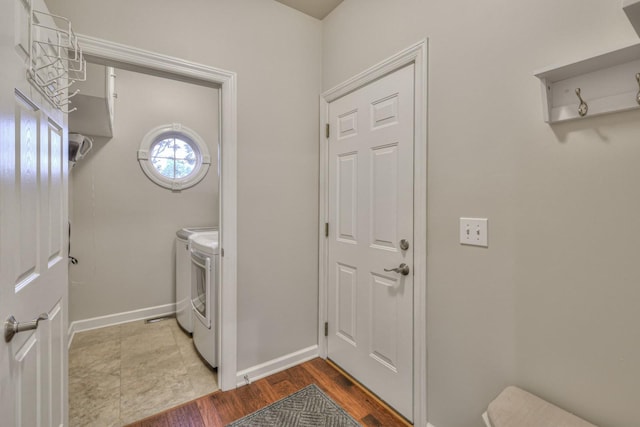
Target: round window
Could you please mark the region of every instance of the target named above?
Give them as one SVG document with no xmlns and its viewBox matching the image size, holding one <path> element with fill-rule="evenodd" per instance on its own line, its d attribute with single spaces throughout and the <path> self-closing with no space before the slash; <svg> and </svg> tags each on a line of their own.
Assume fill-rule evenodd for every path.
<svg viewBox="0 0 640 427">
<path fill-rule="evenodd" d="M 180 124 L 172 124 L 157 127 L 148 132 L 143 139 L 138 154 L 138 159 L 145 174 L 156 184 L 174 191 L 179 191 L 194 186 L 206 176 L 210 163 L 210 157 L 206 145 L 200 136 L 192 130 Z"/>
</svg>

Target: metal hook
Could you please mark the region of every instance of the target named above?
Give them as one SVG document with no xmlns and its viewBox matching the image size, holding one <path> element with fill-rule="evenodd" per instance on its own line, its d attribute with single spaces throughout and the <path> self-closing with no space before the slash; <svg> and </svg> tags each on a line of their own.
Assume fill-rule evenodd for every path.
<svg viewBox="0 0 640 427">
<path fill-rule="evenodd" d="M 575 92 L 580 102 L 578 109 L 578 112 L 581 117 L 587 116 L 586 115 L 588 111 L 588 106 L 581 96 L 581 88 L 576 88 Z"/>
<path fill-rule="evenodd" d="M 636 79 L 638 83 L 639 87 L 640 87 L 640 73 L 637 73 L 636 75 Z M 640 103 L 640 89 L 636 97 L 636 100 L 639 105 Z"/>
</svg>

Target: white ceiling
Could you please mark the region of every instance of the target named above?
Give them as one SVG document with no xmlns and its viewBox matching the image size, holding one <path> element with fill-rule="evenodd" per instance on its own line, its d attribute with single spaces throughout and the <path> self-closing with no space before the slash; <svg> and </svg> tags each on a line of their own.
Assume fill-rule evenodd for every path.
<svg viewBox="0 0 640 427">
<path fill-rule="evenodd" d="M 275 0 L 281 3 L 298 10 L 304 13 L 321 20 L 325 17 L 344 0 Z"/>
</svg>

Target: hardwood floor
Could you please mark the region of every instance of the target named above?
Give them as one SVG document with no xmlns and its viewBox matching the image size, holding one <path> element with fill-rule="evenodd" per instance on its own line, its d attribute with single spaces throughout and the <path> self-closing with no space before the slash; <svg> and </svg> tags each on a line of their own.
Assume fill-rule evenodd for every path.
<svg viewBox="0 0 640 427">
<path fill-rule="evenodd" d="M 247 386 L 225 392 L 217 392 L 129 425 L 131 427 L 221 427 L 293 393 L 314 382 L 319 387 L 363 426 L 408 426 L 406 422 L 390 411 L 324 360 L 318 358 L 257 381 Z"/>
</svg>

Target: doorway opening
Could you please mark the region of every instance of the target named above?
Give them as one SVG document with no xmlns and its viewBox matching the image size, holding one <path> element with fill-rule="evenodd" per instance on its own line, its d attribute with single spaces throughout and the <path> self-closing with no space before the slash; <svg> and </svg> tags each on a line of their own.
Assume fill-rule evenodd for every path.
<svg viewBox="0 0 640 427">
<path fill-rule="evenodd" d="M 216 144 L 209 147 L 212 158 L 216 158 L 216 164 L 194 188 L 179 192 L 185 194 L 203 185 L 212 177 L 220 200 L 208 208 L 214 214 L 205 222 L 195 219 L 196 223 L 184 223 L 185 226 L 219 225 L 219 263 L 215 273 L 220 286 L 218 294 L 217 335 L 218 382 L 221 389 L 226 390 L 236 387 L 236 196 L 236 77 L 234 73 L 135 48 L 85 36 L 78 36 L 88 62 L 98 65 L 115 67 L 121 74 L 130 76 L 137 75 L 153 79 L 159 79 L 199 89 L 199 92 L 210 92 L 209 100 L 217 109 L 215 117 L 218 126 L 212 131 L 216 134 L 203 140 L 215 140 Z M 133 163 L 139 175 L 150 188 L 150 192 L 166 192 L 165 195 L 176 195 L 174 191 L 157 186 L 145 177 L 134 154 Z M 93 155 L 97 157 L 113 142 L 103 143 L 101 148 L 98 142 Z M 127 183 L 121 181 L 119 185 L 113 185 L 112 190 L 126 193 Z M 108 166 L 116 177 L 119 166 L 114 162 Z M 116 130 L 124 118 L 116 110 Z M 157 259 L 158 263 L 174 264 L 171 259 Z M 155 295 L 148 293 L 149 306 L 153 306 Z M 155 124 L 174 124 L 179 122 L 167 118 L 164 122 Z M 135 115 L 144 120 L 146 111 L 142 110 Z M 165 102 L 170 105 L 176 101 L 167 95 Z M 87 329 L 100 326 L 98 320 L 95 325 L 85 325 Z M 134 310 L 125 314 L 137 318 Z M 126 294 L 118 294 L 114 298 L 126 298 Z M 111 208 L 117 210 L 125 206 L 121 204 Z M 155 217 L 149 216 L 146 220 L 153 223 Z M 155 246 L 149 245 L 147 249 L 152 253 Z M 91 203 L 98 204 L 102 202 L 96 198 Z M 132 158 L 126 157 L 121 162 L 129 162 Z M 139 138 L 134 144 L 137 148 L 140 144 Z M 118 265 L 112 265 L 113 269 L 123 268 Z M 97 185 L 83 181 L 83 185 Z M 149 313 L 153 315 L 160 315 L 165 313 Z M 72 237 L 72 243 L 78 235 Z M 207 201 L 206 195 L 202 200 Z"/>
<path fill-rule="evenodd" d="M 86 80 L 73 86 L 81 90 L 73 99 L 77 110 L 69 113 L 69 133 L 89 138 L 91 149 L 83 149 L 81 158 L 70 164 L 69 183 L 70 248 L 76 263 L 69 265 L 69 319 L 75 325 L 76 333 L 69 349 L 69 384 L 70 420 L 78 425 L 113 416 L 112 422 L 129 423 L 217 390 L 216 336 L 219 323 L 216 318 L 217 282 L 197 299 L 186 296 L 179 287 L 192 284 L 176 280 L 177 256 L 187 255 L 186 271 L 191 272 L 189 252 L 175 242 L 179 231 L 185 227 L 206 227 L 218 229 L 219 223 L 219 128 L 219 88 L 202 86 L 117 68 L 88 64 Z M 192 301 L 201 301 L 208 309 L 206 327 L 194 330 L 186 324 L 182 331 L 175 319 L 146 325 L 143 321 L 127 322 L 131 317 L 144 318 L 179 309 L 192 315 Z M 104 322 L 101 328 L 79 333 L 93 319 L 101 317 Z M 91 91 L 93 87 L 114 89 L 101 96 Z M 218 269 L 208 269 L 207 276 L 214 275 Z M 88 362 L 88 354 L 96 359 Z"/>
</svg>

